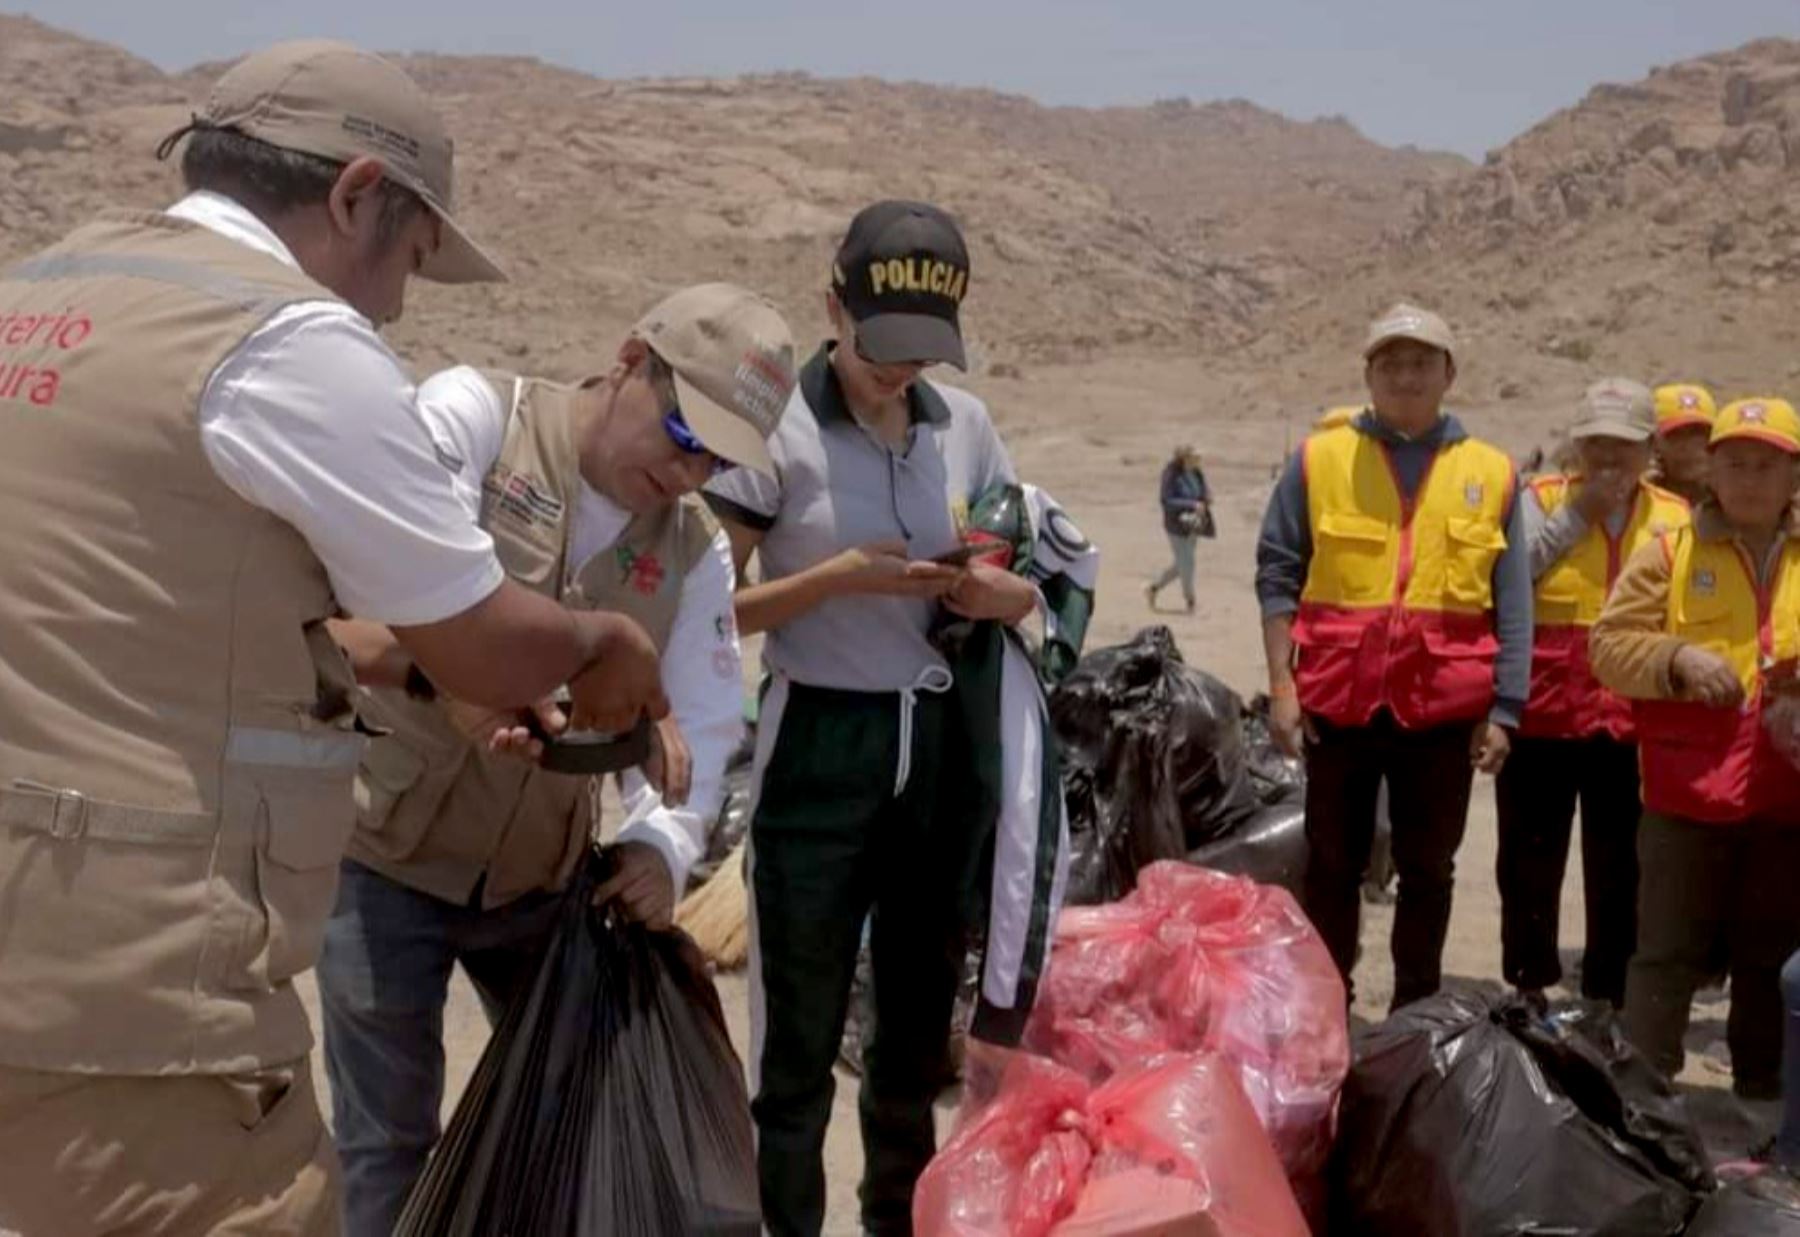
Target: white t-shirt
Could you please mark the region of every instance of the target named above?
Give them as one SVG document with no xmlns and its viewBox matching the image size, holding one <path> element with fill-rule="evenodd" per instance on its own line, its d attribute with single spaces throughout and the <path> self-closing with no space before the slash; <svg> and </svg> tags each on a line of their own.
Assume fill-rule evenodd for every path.
<svg viewBox="0 0 1800 1237">
<path fill-rule="evenodd" d="M 287 521 L 305 538 L 328 572 L 338 603 L 351 615 L 391 625 L 418 625 L 450 618 L 484 600 L 505 578 L 490 541 L 452 490 L 449 467 L 429 437 L 415 406 L 415 388 L 400 362 L 363 316 L 341 301 L 316 301 L 286 306 L 248 336 L 214 371 L 200 398 L 199 427 L 203 448 L 217 475 L 239 496 Z M 249 210 L 219 193 L 195 192 L 167 212 L 298 267 L 283 242 Z"/>
<path fill-rule="evenodd" d="M 686 577 L 661 664 L 664 691 L 693 757 L 693 778 L 688 803 L 672 810 L 635 770 L 626 776 L 623 791 L 627 819 L 618 837 L 654 844 L 668 864 L 679 894 L 689 869 L 704 849 L 706 824 L 716 816 L 724 799 L 723 771 L 743 732 L 743 692 L 740 648 L 733 607 L 735 573 L 728 539 L 722 531 Z M 479 516 L 482 481 L 499 457 L 511 411 L 510 392 L 500 393 L 474 368 L 464 366 L 441 371 L 419 385 L 417 406 L 441 455 L 460 463 L 454 487 L 469 516 Z M 576 568 L 613 546 L 630 521 L 632 514 L 584 484 L 577 501 L 569 555 Z"/>
</svg>

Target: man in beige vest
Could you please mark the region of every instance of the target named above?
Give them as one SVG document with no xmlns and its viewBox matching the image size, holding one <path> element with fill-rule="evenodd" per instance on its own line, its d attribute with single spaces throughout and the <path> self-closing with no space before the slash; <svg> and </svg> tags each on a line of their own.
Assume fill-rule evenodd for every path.
<svg viewBox="0 0 1800 1237">
<path fill-rule="evenodd" d="M 609 887 L 629 916 L 663 928 L 723 796 L 723 769 L 741 734 L 743 689 L 733 608 L 735 575 L 728 541 L 692 494 L 715 472 L 735 465 L 771 472 L 766 444 L 796 382 L 791 332 L 769 301 L 731 284 L 706 284 L 677 291 L 649 311 L 626 338 L 606 374 L 572 386 L 464 366 L 437 374 L 421 386 L 420 407 L 442 452 L 462 462 L 458 489 L 490 535 L 512 580 L 572 606 L 595 605 L 636 617 L 663 651 L 663 682 L 691 758 L 691 778 L 665 776 L 662 796 L 635 773 L 624 778 L 626 820 L 613 851 L 619 868 Z M 444 1082 L 442 1016 L 452 969 L 460 962 L 494 1022 L 518 987 L 529 982 L 553 924 L 558 896 L 594 835 L 597 789 L 588 778 L 551 772 L 493 747 L 513 746 L 525 735 L 507 720 L 444 702 L 414 673 L 412 691 L 376 691 L 375 719 L 393 733 L 370 743 L 358 776 L 359 817 L 318 971 L 335 1132 L 344 1167 L 346 1231 L 354 1237 L 386 1237 L 437 1139 Z M 343 634 L 366 655 L 405 656 L 359 623 Z M 666 783 L 691 780 L 685 795 Z"/>
<path fill-rule="evenodd" d="M 0 1194 L 0 1231 L 30 1235 L 332 1233 L 338 1229 L 336 1167 L 307 1068 L 312 1035 L 291 979 L 314 962 L 353 822 L 352 777 L 362 748 L 348 664 L 324 624 L 342 608 L 384 620 L 443 689 L 499 709 L 570 684 L 575 724 L 615 729 L 666 711 L 653 644 L 627 616 L 573 612 L 505 578 L 491 540 L 463 510 L 414 405 L 415 390 L 374 329 L 399 315 L 409 275 L 462 283 L 500 274 L 451 219 L 451 146 L 429 101 L 395 66 L 349 46 L 311 41 L 256 53 L 223 76 L 190 126 L 181 168 L 191 194 L 166 213 L 108 216 L 0 276 L 0 638 Z"/>
</svg>

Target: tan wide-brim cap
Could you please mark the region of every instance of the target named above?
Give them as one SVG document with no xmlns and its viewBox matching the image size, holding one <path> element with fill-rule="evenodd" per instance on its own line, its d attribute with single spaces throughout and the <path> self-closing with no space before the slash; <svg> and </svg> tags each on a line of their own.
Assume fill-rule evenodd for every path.
<svg viewBox="0 0 1800 1237">
<path fill-rule="evenodd" d="M 1590 385 L 1585 392 L 1569 431 L 1571 440 L 1602 437 L 1637 443 L 1647 442 L 1656 431 L 1655 397 L 1646 385 L 1627 378 L 1604 378 Z"/>
<path fill-rule="evenodd" d="M 324 39 L 281 43 L 247 56 L 218 79 L 197 124 L 232 129 L 275 146 L 345 163 L 364 156 L 380 159 L 392 180 L 418 195 L 443 223 L 442 243 L 420 270 L 422 277 L 445 284 L 505 280 L 505 272 L 453 218 L 453 146 L 438 112 L 418 85 L 391 61 L 348 44 Z"/>
<path fill-rule="evenodd" d="M 795 347 L 790 328 L 774 305 L 764 297 L 732 283 L 711 283 L 688 287 L 671 294 L 645 314 L 631 331 L 672 369 L 681 416 L 704 446 L 717 457 L 773 477 L 775 469 L 767 447 L 796 384 Z"/>
<path fill-rule="evenodd" d="M 1362 357 L 1367 360 L 1388 344 L 1401 340 L 1412 340 L 1454 354 L 1455 339 L 1446 321 L 1434 312 L 1406 302 L 1400 302 L 1389 308 L 1371 324 Z"/>
</svg>

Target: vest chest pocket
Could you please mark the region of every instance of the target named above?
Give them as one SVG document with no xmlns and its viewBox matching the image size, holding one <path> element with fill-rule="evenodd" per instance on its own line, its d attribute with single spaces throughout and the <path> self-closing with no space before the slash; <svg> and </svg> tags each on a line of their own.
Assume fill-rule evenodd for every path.
<svg viewBox="0 0 1800 1237">
<path fill-rule="evenodd" d="M 1389 549 L 1397 531 L 1384 520 L 1349 512 L 1329 511 L 1322 513 L 1317 522 L 1309 591 L 1325 604 L 1373 605 L 1392 601 L 1395 563 Z"/>
<path fill-rule="evenodd" d="M 1691 580 L 1680 601 L 1677 617 L 1677 634 L 1688 642 L 1724 656 L 1735 663 L 1732 653 L 1735 644 L 1746 636 L 1753 644 L 1755 640 L 1755 622 L 1754 601 L 1746 597 L 1745 601 L 1752 608 L 1748 614 L 1738 615 L 1728 599 L 1711 592 L 1698 592 Z"/>
<path fill-rule="evenodd" d="M 1445 592 L 1448 599 L 1483 609 L 1490 607 L 1493 601 L 1492 574 L 1499 555 L 1507 546 L 1506 538 L 1497 524 L 1485 519 L 1457 517 L 1445 520 Z"/>
</svg>

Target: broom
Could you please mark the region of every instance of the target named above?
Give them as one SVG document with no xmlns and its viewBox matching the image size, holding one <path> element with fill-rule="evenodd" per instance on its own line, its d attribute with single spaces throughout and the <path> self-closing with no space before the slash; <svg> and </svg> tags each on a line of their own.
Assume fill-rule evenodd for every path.
<svg viewBox="0 0 1800 1237">
<path fill-rule="evenodd" d="M 744 875 L 745 842 L 740 841 L 709 880 L 678 905 L 675 918 L 677 926 L 686 932 L 711 962 L 720 970 L 733 970 L 746 964 L 748 951 L 748 893 Z"/>
</svg>

